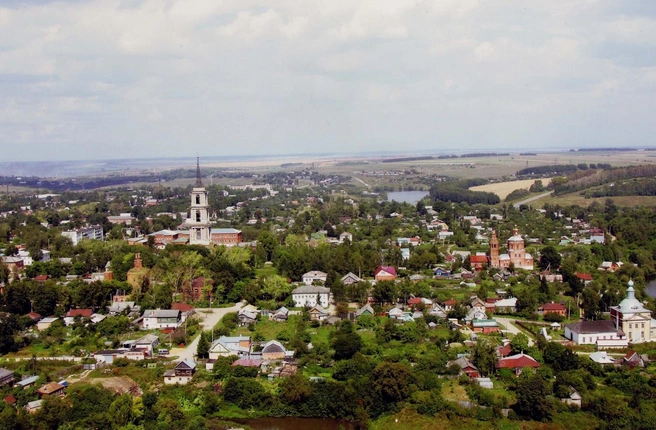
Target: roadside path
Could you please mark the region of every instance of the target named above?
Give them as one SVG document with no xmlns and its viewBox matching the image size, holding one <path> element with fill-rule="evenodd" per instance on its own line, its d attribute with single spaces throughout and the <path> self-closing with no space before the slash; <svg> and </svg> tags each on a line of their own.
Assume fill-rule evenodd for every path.
<svg viewBox="0 0 656 430">
<path fill-rule="evenodd" d="M 371 188 L 369 184 L 360 179 L 360 178 L 353 176 L 353 180 L 354 179 L 358 181 L 364 185 L 369 189 Z"/>
<path fill-rule="evenodd" d="M 200 322 L 201 330 L 211 330 L 227 313 L 236 312 L 243 306 L 243 303 L 237 303 L 233 306 L 228 308 L 196 309 L 196 313 L 204 318 Z M 177 356 L 181 360 L 193 360 L 196 353 L 200 337 L 198 334 L 195 339 L 184 348 L 173 348 L 169 351 L 171 356 Z"/>
<path fill-rule="evenodd" d="M 531 197 L 521 201 L 514 204 L 513 205 L 514 208 L 518 209 L 521 205 L 530 203 L 534 201 L 550 195 L 551 195 L 552 191 L 535 196 Z"/>
</svg>

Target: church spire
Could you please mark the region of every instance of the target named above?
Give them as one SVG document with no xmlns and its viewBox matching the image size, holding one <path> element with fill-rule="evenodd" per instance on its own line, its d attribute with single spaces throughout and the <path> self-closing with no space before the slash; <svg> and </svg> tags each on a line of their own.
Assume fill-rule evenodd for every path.
<svg viewBox="0 0 656 430">
<path fill-rule="evenodd" d="M 203 187 L 202 181 L 201 178 L 201 174 L 199 162 L 199 157 L 197 157 L 197 165 L 196 178 L 196 182 L 195 186 L 198 188 Z"/>
</svg>

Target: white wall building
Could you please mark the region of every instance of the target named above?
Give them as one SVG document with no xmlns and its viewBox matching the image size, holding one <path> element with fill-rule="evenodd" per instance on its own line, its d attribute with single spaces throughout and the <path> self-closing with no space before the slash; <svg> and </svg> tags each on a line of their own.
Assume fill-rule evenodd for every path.
<svg viewBox="0 0 656 430">
<path fill-rule="evenodd" d="M 325 283 L 327 279 L 327 273 L 319 271 L 311 271 L 302 275 L 302 282 L 306 285 L 311 285 L 315 282 L 320 282 Z"/>
<path fill-rule="evenodd" d="M 157 329 L 178 328 L 181 323 L 181 312 L 178 310 L 161 310 L 146 310 L 143 315 L 143 320 L 142 322 L 144 330 Z"/>
<path fill-rule="evenodd" d="M 318 286 L 307 285 L 297 288 L 292 291 L 292 297 L 296 307 L 313 307 L 318 304 L 326 308 L 328 307 L 332 299 L 330 288 Z"/>
<path fill-rule="evenodd" d="M 62 237 L 67 237 L 71 240 L 73 245 L 77 245 L 81 241 L 86 239 L 91 240 L 103 240 L 103 231 L 102 226 L 98 225 L 94 225 L 68 231 L 61 232 Z"/>
</svg>

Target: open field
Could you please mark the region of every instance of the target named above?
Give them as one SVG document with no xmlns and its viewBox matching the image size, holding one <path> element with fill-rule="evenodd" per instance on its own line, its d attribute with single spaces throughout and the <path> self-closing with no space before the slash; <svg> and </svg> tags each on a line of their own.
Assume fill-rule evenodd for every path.
<svg viewBox="0 0 656 430">
<path fill-rule="evenodd" d="M 536 180 L 531 179 L 529 180 L 509 181 L 489 184 L 469 188 L 470 190 L 475 191 L 491 192 L 498 195 L 503 200 L 512 192 L 519 189 L 528 189 L 534 184 Z M 541 179 L 544 186 L 551 184 L 551 178 Z"/>
<path fill-rule="evenodd" d="M 624 207 L 646 206 L 651 207 L 656 207 L 656 196 L 616 196 L 612 197 L 586 198 L 577 192 L 554 197 L 553 195 L 531 202 L 531 206 L 536 207 L 541 207 L 545 204 L 558 204 L 562 206 L 575 205 L 586 207 L 595 202 L 603 205 L 607 199 L 611 199 L 617 206 Z"/>
<path fill-rule="evenodd" d="M 352 185 L 365 188 L 358 178 L 372 188 L 381 187 L 402 191 L 408 187 L 427 190 L 430 186 L 426 178 L 433 175 L 440 176 L 447 176 L 461 179 L 484 178 L 495 178 L 509 180 L 520 170 L 528 167 L 558 164 L 607 163 L 617 167 L 623 166 L 656 163 L 656 158 L 653 153 L 642 151 L 620 152 L 564 152 L 544 153 L 533 155 L 512 154 L 508 156 L 477 157 L 448 159 L 436 159 L 383 163 L 383 158 L 359 158 L 327 160 L 316 160 L 314 164 L 316 170 L 323 174 L 340 174 L 355 177 Z M 373 175 L 372 172 L 396 172 L 396 175 Z"/>
</svg>

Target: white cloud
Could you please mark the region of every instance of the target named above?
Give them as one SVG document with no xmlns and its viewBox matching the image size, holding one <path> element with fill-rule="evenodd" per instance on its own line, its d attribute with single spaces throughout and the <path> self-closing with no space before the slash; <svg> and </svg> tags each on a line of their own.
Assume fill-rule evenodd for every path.
<svg viewBox="0 0 656 430">
<path fill-rule="evenodd" d="M 85 2 L 41 1 L 15 8 L 0 8 L 0 150 L 17 143 L 36 148 L 28 152 L 11 151 L 10 157 L 72 158 L 115 157 L 121 150 L 132 156 L 293 152 L 382 150 L 419 149 L 487 148 L 500 142 L 523 148 L 572 144 L 625 145 L 621 131 L 631 127 L 634 142 L 649 142 L 656 130 L 650 118 L 656 103 L 656 27 L 653 14 L 631 2 L 582 0 L 528 4 L 523 1 L 429 0 L 320 0 L 313 2 L 282 0 L 269 4 L 256 0 L 142 0 L 96 0 Z"/>
</svg>

